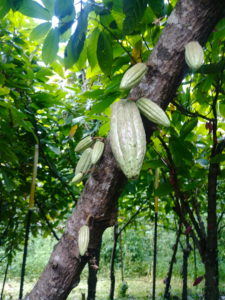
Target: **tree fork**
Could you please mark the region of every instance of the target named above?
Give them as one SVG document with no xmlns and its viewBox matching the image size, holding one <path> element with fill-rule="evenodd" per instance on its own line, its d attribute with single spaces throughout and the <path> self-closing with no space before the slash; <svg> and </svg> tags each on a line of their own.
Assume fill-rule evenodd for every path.
<svg viewBox="0 0 225 300">
<path fill-rule="evenodd" d="M 85 222 L 89 215 L 93 216 L 94 222 L 90 234 L 90 238 L 89 249 L 96 249 L 105 229 L 115 223 L 117 215 L 117 200 L 126 182 L 126 179 L 117 165 L 112 154 L 108 141 L 107 140 L 106 147 L 102 160 L 95 168 L 87 181 L 83 192 L 74 212 L 68 221 L 66 230 L 59 242 L 55 247 L 44 271 L 31 292 L 24 299 L 31 300 L 62 300 L 66 299 L 70 292 L 79 282 L 80 275 L 84 267 L 88 260 L 88 256 L 80 258 L 77 243 L 78 230 Z M 148 61 L 149 70 L 145 78 L 137 87 L 132 90 L 130 97 L 137 98 L 144 96 L 151 99 L 165 109 L 168 104 L 174 97 L 177 89 L 181 82 L 184 68 L 184 45 L 191 40 L 198 40 L 200 43 L 204 43 L 216 24 L 222 16 L 224 5 L 222 1 L 202 0 L 180 0 L 177 4 L 167 21 L 167 25 L 164 30 Z M 151 123 L 144 119 L 147 139 L 156 127 Z"/>
</svg>

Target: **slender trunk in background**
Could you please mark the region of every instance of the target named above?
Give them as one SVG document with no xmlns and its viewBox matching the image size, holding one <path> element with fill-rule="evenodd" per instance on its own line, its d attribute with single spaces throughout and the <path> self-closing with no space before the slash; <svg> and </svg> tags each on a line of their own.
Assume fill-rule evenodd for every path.
<svg viewBox="0 0 225 300">
<path fill-rule="evenodd" d="M 158 212 L 155 212 L 155 216 L 154 233 L 154 242 L 153 259 L 153 282 L 152 295 L 152 299 L 155 300 L 156 298 L 155 299 L 156 293 L 156 274 L 157 258 L 157 230 L 158 216 Z"/>
<path fill-rule="evenodd" d="M 120 252 L 121 268 L 121 281 L 124 282 L 124 270 L 123 255 L 123 251 L 122 236 L 122 231 L 119 236 Z"/>
<path fill-rule="evenodd" d="M 112 300 L 114 299 L 115 285 L 115 272 L 114 268 L 116 255 L 116 250 L 118 238 L 118 233 L 117 235 L 118 227 L 118 226 L 119 225 L 115 224 L 113 234 L 114 240 L 112 252 L 111 256 L 110 269 L 110 278 L 111 282 L 110 291 L 109 299 Z"/>
<path fill-rule="evenodd" d="M 173 247 L 173 252 L 169 267 L 169 271 L 168 272 L 166 280 L 165 278 L 166 285 L 164 294 L 164 298 L 166 299 L 170 299 L 170 285 L 172 276 L 173 266 L 176 260 L 176 255 L 180 238 L 181 232 L 181 227 L 179 224 L 179 228 L 177 232 L 176 239 L 175 243 Z"/>
<path fill-rule="evenodd" d="M 183 281 L 182 296 L 182 300 L 187 300 L 188 298 L 187 284 L 188 282 L 188 258 L 190 253 L 189 236 L 190 235 L 186 234 L 186 245 L 183 249 L 183 260 L 182 273 Z"/>
<path fill-rule="evenodd" d="M 88 293 L 87 300 L 95 300 L 97 283 L 97 274 L 99 266 L 100 258 L 101 246 L 101 242 L 100 242 L 98 247 L 97 247 L 95 252 L 90 260 L 89 259 L 88 266 L 88 271 L 89 269 L 88 278 Z"/>
<path fill-rule="evenodd" d="M 7 279 L 8 270 L 9 266 L 10 262 L 9 264 L 9 259 L 8 259 L 5 272 L 3 281 L 2 288 L 1 292 L 0 299 L 1 300 L 3 299 L 4 291 L 5 284 Z"/>
<path fill-rule="evenodd" d="M 217 182 L 217 178 L 219 170 L 219 165 L 216 163 L 210 165 L 208 181 L 208 207 L 207 230 L 207 241 L 206 246 L 205 269 L 205 300 L 219 300 L 219 288 L 218 284 L 219 282 L 218 259 L 218 249 L 217 240 L 218 242 L 217 233 L 218 233 L 217 226 L 217 220 L 216 203 L 217 197 L 216 192 Z"/>
<path fill-rule="evenodd" d="M 20 288 L 19 293 L 19 299 L 22 299 L 23 297 L 23 289 L 25 276 L 26 266 L 27 254 L 28 250 L 28 246 L 29 236 L 30 228 L 32 213 L 33 212 L 32 209 L 29 209 L 26 218 L 26 223 L 25 240 L 24 245 L 23 258 L 21 272 Z"/>
</svg>

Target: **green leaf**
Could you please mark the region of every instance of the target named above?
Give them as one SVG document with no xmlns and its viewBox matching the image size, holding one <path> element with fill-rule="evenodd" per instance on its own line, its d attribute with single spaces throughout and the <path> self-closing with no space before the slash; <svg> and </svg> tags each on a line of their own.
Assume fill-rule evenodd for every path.
<svg viewBox="0 0 225 300">
<path fill-rule="evenodd" d="M 111 73 L 112 66 L 113 60 L 113 52 L 111 40 L 109 36 L 109 35 L 104 32 L 101 32 L 99 35 L 97 49 L 97 53 L 98 63 L 102 71 L 105 75 L 110 75 Z"/>
<path fill-rule="evenodd" d="M 70 15 L 74 14 L 74 7 L 73 0 L 56 0 L 55 2 L 55 6 L 54 11 L 55 9 L 55 15 L 60 19 L 68 15 Z"/>
<path fill-rule="evenodd" d="M 24 0 L 8 0 L 8 2 L 9 2 L 11 7 L 13 11 L 17 11 L 20 7 L 23 1 Z"/>
<path fill-rule="evenodd" d="M 212 163 L 219 163 L 223 161 L 225 161 L 225 154 L 217 154 L 217 155 L 213 157 L 210 161 Z"/>
<path fill-rule="evenodd" d="M 123 0 L 123 11 L 126 16 L 124 21 L 123 24 L 123 30 L 124 34 L 132 34 L 139 22 L 143 16 L 146 8 L 147 6 L 147 1 L 143 0 Z"/>
<path fill-rule="evenodd" d="M 21 13 L 29 17 L 41 19 L 47 20 L 51 20 L 51 16 L 48 10 L 35 1 L 29 0 L 23 0 L 23 2 L 19 10 Z"/>
<path fill-rule="evenodd" d="M 47 34 L 51 27 L 51 23 L 47 22 L 43 23 L 42 23 L 38 25 L 38 26 L 33 29 L 30 35 L 30 39 L 33 40 L 37 40 L 41 39 Z"/>
<path fill-rule="evenodd" d="M 101 101 L 94 104 L 91 110 L 92 115 L 93 114 L 97 113 L 97 114 L 102 112 L 112 104 L 118 96 L 118 95 L 116 92 L 115 94 L 109 95 L 106 96 L 104 100 L 102 99 Z"/>
<path fill-rule="evenodd" d="M 219 112 L 222 117 L 225 118 L 225 103 L 221 102 L 219 104 Z"/>
<path fill-rule="evenodd" d="M 86 38 L 87 24 L 87 20 L 90 9 L 88 6 L 87 8 L 82 11 L 78 22 L 77 27 L 74 33 L 71 37 L 65 49 L 64 60 L 64 64 L 67 69 L 73 66 L 78 60 L 81 53 L 83 49 L 85 40 Z"/>
<path fill-rule="evenodd" d="M 171 184 L 170 184 L 166 182 L 165 183 L 161 183 L 159 187 L 156 189 L 154 194 L 156 194 L 154 195 L 160 197 L 168 195 L 173 191 Z"/>
<path fill-rule="evenodd" d="M 148 2 L 150 6 L 154 12 L 157 17 L 159 18 L 163 16 L 164 16 L 165 10 L 165 5 L 164 0 L 148 0 Z"/>
<path fill-rule="evenodd" d="M 52 17 L 54 14 L 54 6 L 55 0 L 42 0 L 42 2 L 48 11 L 49 11 Z"/>
<path fill-rule="evenodd" d="M 180 131 L 180 135 L 183 139 L 184 138 L 196 127 L 198 122 L 198 118 L 194 118 L 184 123 Z"/>
<path fill-rule="evenodd" d="M 100 32 L 98 28 L 95 28 L 94 30 L 88 38 L 87 41 L 87 55 L 89 63 L 91 67 L 93 70 L 97 63 L 97 54 L 96 56 L 97 50 L 97 43 L 99 35 Z"/>
<path fill-rule="evenodd" d="M 1 0 L 0 7 L 0 18 L 2 18 L 7 14 L 10 9 L 10 5 L 8 1 L 9 0 Z"/>
<path fill-rule="evenodd" d="M 45 64 L 51 64 L 56 58 L 59 46 L 59 32 L 57 28 L 53 28 L 55 29 L 51 29 L 44 41 L 42 52 L 42 57 Z"/>
</svg>

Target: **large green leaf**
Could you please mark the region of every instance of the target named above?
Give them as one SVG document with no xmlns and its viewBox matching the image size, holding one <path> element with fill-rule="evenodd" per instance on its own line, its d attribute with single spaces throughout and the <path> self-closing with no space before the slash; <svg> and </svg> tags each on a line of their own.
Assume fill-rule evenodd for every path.
<svg viewBox="0 0 225 300">
<path fill-rule="evenodd" d="M 109 75 L 111 74 L 112 65 L 113 61 L 113 52 L 111 39 L 109 35 L 104 32 L 101 32 L 99 35 L 97 49 L 97 53 L 98 63 L 100 67 L 104 74 Z"/>
<path fill-rule="evenodd" d="M 183 124 L 183 125 L 180 131 L 180 135 L 183 139 L 184 138 L 196 127 L 198 122 L 198 118 L 194 118 L 190 120 L 189 120 Z"/>
<path fill-rule="evenodd" d="M 46 10 L 47 8 L 52 16 L 54 15 L 54 8 L 55 0 L 42 0 L 42 2 L 46 8 Z"/>
<path fill-rule="evenodd" d="M 57 28 L 53 28 L 55 29 L 51 29 L 44 41 L 42 52 L 42 57 L 45 64 L 51 64 L 55 59 L 56 58 L 59 46 L 59 32 Z"/>
<path fill-rule="evenodd" d="M 55 15 L 60 19 L 65 17 L 65 16 L 74 14 L 74 7 L 73 0 L 56 0 L 54 9 L 55 11 Z"/>
<path fill-rule="evenodd" d="M 143 16 L 146 8 L 147 6 L 147 1 L 145 0 L 123 0 L 123 11 L 126 16 L 124 21 L 123 24 L 123 30 L 124 34 L 132 34 L 138 24 Z"/>
<path fill-rule="evenodd" d="M 34 18 L 42 19 L 47 20 L 51 20 L 51 16 L 48 10 L 41 5 L 35 1 L 29 0 L 23 0 L 23 2 L 19 10 L 21 13 L 27 16 Z"/>
<path fill-rule="evenodd" d="M 88 38 L 87 41 L 87 55 L 89 63 L 92 69 L 96 66 L 97 62 L 97 43 L 99 35 L 100 32 L 98 28 L 95 28 L 95 29 Z"/>
<path fill-rule="evenodd" d="M 165 12 L 165 5 L 164 0 L 148 0 L 148 2 L 150 6 L 154 12 L 157 17 L 159 18 L 163 16 L 164 16 Z"/>
<path fill-rule="evenodd" d="M 77 27 L 74 33 L 71 37 L 65 49 L 64 62 L 65 66 L 67 69 L 71 67 L 77 62 L 82 51 L 84 46 L 85 38 L 86 40 L 87 21 L 88 15 L 90 11 L 88 7 L 82 11 L 78 21 Z"/>
<path fill-rule="evenodd" d="M 38 26 L 33 29 L 30 35 L 30 39 L 33 40 L 37 40 L 41 39 L 47 34 L 51 27 L 51 23 L 47 22 L 43 23 L 42 23 L 38 25 Z"/>
<path fill-rule="evenodd" d="M 10 2 L 10 7 L 14 10 L 12 11 L 17 11 L 20 7 L 23 1 L 24 0 L 8 0 L 9 4 Z"/>
<path fill-rule="evenodd" d="M 2 18 L 7 14 L 10 9 L 10 4 L 8 0 L 1 0 L 0 5 L 0 18 Z"/>
</svg>

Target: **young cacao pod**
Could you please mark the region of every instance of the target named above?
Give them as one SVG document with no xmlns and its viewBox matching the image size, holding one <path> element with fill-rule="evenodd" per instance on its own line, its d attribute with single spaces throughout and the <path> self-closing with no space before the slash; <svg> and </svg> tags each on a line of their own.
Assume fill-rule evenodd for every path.
<svg viewBox="0 0 225 300">
<path fill-rule="evenodd" d="M 76 152 L 80 152 L 84 151 L 84 150 L 92 145 L 94 141 L 93 140 L 91 136 L 87 136 L 78 143 L 75 149 Z"/>
<path fill-rule="evenodd" d="M 120 89 L 124 90 L 128 90 L 130 89 L 139 83 L 142 79 L 147 71 L 147 67 L 146 64 L 142 63 L 137 63 L 126 71 L 121 81 L 120 85 Z"/>
<path fill-rule="evenodd" d="M 87 148 L 82 154 L 77 164 L 75 171 L 75 175 L 79 174 L 77 173 L 81 173 L 85 174 L 88 171 L 91 166 L 91 162 L 92 150 L 91 148 Z"/>
<path fill-rule="evenodd" d="M 79 172 L 81 173 L 76 174 L 73 178 L 71 182 L 72 183 L 78 183 L 82 180 L 83 176 L 83 173 Z"/>
<path fill-rule="evenodd" d="M 203 49 L 200 44 L 196 41 L 192 41 L 185 45 L 185 60 L 187 64 L 192 70 L 196 70 L 200 68 L 203 65 L 204 61 L 204 54 Z"/>
<path fill-rule="evenodd" d="M 92 164 L 96 164 L 98 162 L 102 155 L 104 150 L 104 143 L 100 141 L 96 141 L 92 150 L 92 155 L 91 160 Z"/>
<path fill-rule="evenodd" d="M 87 250 L 88 248 L 89 241 L 90 235 L 90 231 L 88 226 L 87 225 L 83 225 L 79 230 L 78 237 L 78 244 L 80 255 L 83 256 Z"/>
<path fill-rule="evenodd" d="M 154 102 L 149 99 L 145 98 L 141 98 L 136 101 L 137 106 L 143 115 L 148 119 L 154 123 L 165 126 L 166 127 L 170 126 L 170 122 L 167 116 L 163 110 Z"/>
<path fill-rule="evenodd" d="M 112 110 L 110 126 L 110 142 L 113 154 L 117 162 L 125 175 L 129 178 L 135 178 L 139 175 L 142 165 L 146 150 L 146 139 L 145 132 L 139 111 L 135 103 L 135 102 L 127 100 L 121 100 L 112 105 Z"/>
</svg>

